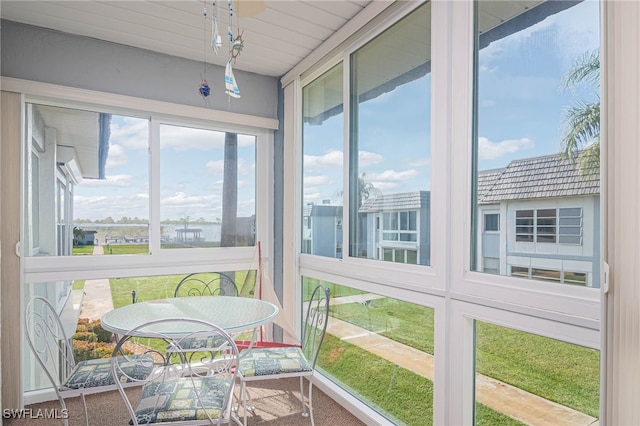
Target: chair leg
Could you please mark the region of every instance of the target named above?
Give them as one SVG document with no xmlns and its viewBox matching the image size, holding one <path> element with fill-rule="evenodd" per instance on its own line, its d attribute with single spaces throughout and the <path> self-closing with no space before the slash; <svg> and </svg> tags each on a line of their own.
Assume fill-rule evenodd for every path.
<svg viewBox="0 0 640 426">
<path fill-rule="evenodd" d="M 249 392 L 245 383 L 247 382 L 241 381 L 241 385 L 240 398 L 242 400 L 244 421 L 244 426 L 248 425 L 247 424 L 247 412 L 250 411 L 255 416 L 255 408 L 252 404 L 252 400 Z M 247 405 L 247 400 L 249 401 L 249 405 Z"/>
<path fill-rule="evenodd" d="M 88 413 L 85 396 L 84 393 L 82 393 L 80 394 L 83 406 L 83 408 L 85 423 L 86 426 L 89 426 L 89 418 Z"/>
<path fill-rule="evenodd" d="M 62 413 L 64 413 L 66 410 L 66 405 L 63 398 L 61 397 L 59 397 L 59 401 L 61 406 Z M 69 426 L 69 422 L 68 417 L 67 415 L 63 420 L 64 420 L 64 426 Z"/>
<path fill-rule="evenodd" d="M 303 411 L 301 415 L 304 417 L 308 417 L 310 415 L 309 414 L 307 410 L 307 404 L 305 401 L 305 395 L 303 383 L 303 378 L 302 376 L 299 378 L 300 382 L 300 396 L 303 408 Z"/>
<path fill-rule="evenodd" d="M 312 394 L 313 384 L 311 376 L 309 379 L 309 390 L 308 401 L 309 411 L 311 419 L 311 425 L 314 426 L 313 406 L 312 403 Z"/>
</svg>

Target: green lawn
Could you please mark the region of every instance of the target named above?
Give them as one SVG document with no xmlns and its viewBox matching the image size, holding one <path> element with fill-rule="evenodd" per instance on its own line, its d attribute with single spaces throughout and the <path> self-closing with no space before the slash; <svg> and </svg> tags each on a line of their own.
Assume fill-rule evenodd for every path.
<svg viewBox="0 0 640 426">
<path fill-rule="evenodd" d="M 476 326 L 477 358 L 477 370 L 483 374 L 513 385 L 534 394 L 595 417 L 599 417 L 599 352 L 572 344 L 478 321 Z"/>
<path fill-rule="evenodd" d="M 92 255 L 94 250 L 94 246 L 92 245 L 84 245 L 80 246 L 74 246 L 72 250 L 73 255 Z"/>
<path fill-rule="evenodd" d="M 476 337 L 477 371 L 482 374 L 595 417 L 599 417 L 599 352 L 594 350 L 531 334 L 478 321 Z M 373 299 L 367 306 L 357 303 L 332 306 L 331 314 L 335 317 L 423 351 L 433 354 L 433 309 L 389 298 Z"/>
<path fill-rule="evenodd" d="M 103 246 L 103 250 L 104 254 L 110 255 L 111 254 L 115 255 L 128 254 L 149 254 L 149 249 L 148 244 L 108 244 Z"/>
<path fill-rule="evenodd" d="M 433 382 L 361 348 L 327 334 L 322 347 L 318 364 L 324 372 L 339 379 L 344 386 L 396 423 L 411 425 L 433 425 Z M 509 426 L 522 425 L 522 423 L 480 404 L 476 406 L 476 425 L 504 425 Z"/>
</svg>

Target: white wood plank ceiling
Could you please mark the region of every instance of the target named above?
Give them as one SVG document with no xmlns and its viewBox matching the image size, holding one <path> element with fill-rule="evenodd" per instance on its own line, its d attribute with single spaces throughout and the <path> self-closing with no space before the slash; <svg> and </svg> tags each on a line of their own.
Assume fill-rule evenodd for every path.
<svg viewBox="0 0 640 426">
<path fill-rule="evenodd" d="M 154 1 L 149 0 L 111 1 L 3 0 L 0 4 L 0 16 L 4 19 L 65 32 L 104 40 L 203 62 L 224 66 L 228 58 L 228 36 L 229 14 L 226 0 L 217 1 L 215 8 L 212 1 L 194 0 Z M 368 5 L 373 0 L 317 0 L 313 1 L 273 0 L 234 0 L 233 33 L 237 35 L 238 27 L 243 31 L 244 47 L 233 68 L 275 77 L 282 76 Z M 217 57 L 210 47 L 211 31 L 211 18 L 214 14 L 218 17 L 219 30 L 224 42 L 224 51 Z M 203 12 L 206 3 L 207 14 L 206 27 Z"/>
<path fill-rule="evenodd" d="M 65 0 L 1 0 L 0 5 L 0 16 L 4 19 L 127 45 L 202 62 L 224 66 L 228 58 L 228 40 L 227 33 L 230 20 L 227 0 L 170 0 L 166 1 L 148 0 Z M 364 9 L 372 0 L 233 0 L 234 15 L 231 20 L 233 33 L 243 31 L 244 47 L 233 68 L 275 77 L 282 76 Z M 484 0 L 479 15 L 480 32 L 484 32 L 540 4 L 543 0 L 526 0 L 498 1 Z M 224 49 L 216 56 L 210 47 L 211 33 L 211 19 L 214 15 L 218 18 L 219 30 L 224 42 Z M 390 4 L 394 0 L 374 0 Z M 207 22 L 203 13 L 206 4 Z"/>
</svg>

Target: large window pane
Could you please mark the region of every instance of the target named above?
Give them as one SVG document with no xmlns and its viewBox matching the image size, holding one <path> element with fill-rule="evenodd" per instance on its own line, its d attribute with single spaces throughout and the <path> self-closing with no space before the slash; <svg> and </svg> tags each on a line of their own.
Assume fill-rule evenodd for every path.
<svg viewBox="0 0 640 426">
<path fill-rule="evenodd" d="M 476 193 L 472 215 L 474 221 L 472 269 L 552 282 L 571 283 L 563 277 L 585 276 L 582 286 L 599 287 L 600 266 L 599 253 L 600 188 L 599 181 L 599 4 L 597 0 L 577 2 L 543 2 L 531 7 L 512 2 L 477 0 L 476 27 L 477 32 L 476 89 L 476 172 L 474 178 Z M 486 214 L 500 210 L 499 223 L 486 225 Z M 485 259 L 499 258 L 499 265 L 484 265 Z"/>
<path fill-rule="evenodd" d="M 250 246 L 255 244 L 255 176 L 256 144 L 254 136 L 170 125 L 160 125 L 160 180 L 161 192 L 160 211 L 162 248 L 225 247 Z"/>
<path fill-rule="evenodd" d="M 388 418 L 395 424 L 428 425 L 433 423 L 434 309 L 331 283 L 303 277 L 303 294 L 309 295 L 319 283 L 330 288 L 331 293 L 330 314 L 326 335 L 321 349 L 317 367 L 342 387 Z"/>
<path fill-rule="evenodd" d="M 26 283 L 23 288 L 23 307 L 35 296 L 43 297 L 49 301 L 60 318 L 65 334 L 71 341 L 76 362 L 99 358 L 107 358 L 111 356 L 115 343 L 112 333 L 104 331 L 100 326 L 99 318 L 110 309 L 110 302 L 117 308 L 139 302 L 173 297 L 178 284 L 191 273 L 114 278 L 106 279 Z M 218 274 L 205 272 L 197 274 L 196 278 L 184 284 L 178 297 L 205 294 L 209 291 L 215 294 L 219 293 L 219 287 L 228 292 L 235 291 L 229 286 L 235 284 L 239 297 L 254 298 L 257 270 L 241 270 L 224 272 L 230 281 L 220 280 Z M 35 358 L 25 338 L 23 345 L 23 383 L 25 392 L 51 388 L 51 384 Z M 147 339 L 141 339 L 138 345 L 124 347 L 132 353 L 141 353 L 147 350 Z M 101 295 L 106 284 L 110 297 L 96 301 L 96 295 Z M 251 331 L 234 336 L 239 340 L 251 339 Z M 166 343 L 152 345 L 156 350 L 165 351 Z M 49 360 L 54 364 L 60 360 Z"/>
<path fill-rule="evenodd" d="M 302 252 L 322 256 L 342 258 L 343 236 L 342 224 L 343 212 L 342 205 L 343 189 L 343 117 L 343 65 L 339 64 L 303 88 L 303 211 Z"/>
<path fill-rule="evenodd" d="M 599 351 L 556 340 L 476 320 L 476 373 L 475 378 L 476 424 L 531 424 L 597 424 L 599 413 Z"/>
<path fill-rule="evenodd" d="M 350 256 L 406 263 L 430 264 L 430 225 L 431 153 L 430 128 L 431 94 L 430 29 L 431 13 L 429 2 L 355 52 L 351 57 L 350 182 Z M 417 256 L 401 254 L 413 251 Z M 412 232 L 398 233 L 399 229 Z M 378 227 L 382 218 L 382 228 Z"/>
<path fill-rule="evenodd" d="M 61 256 L 91 254 L 97 249 L 109 252 L 113 246 L 133 245 L 136 253 L 148 253 L 149 223 L 148 120 L 81 110 L 34 104 L 26 104 L 27 121 L 25 142 L 26 158 L 25 189 L 25 234 L 26 238 L 25 251 L 26 256 Z"/>
</svg>

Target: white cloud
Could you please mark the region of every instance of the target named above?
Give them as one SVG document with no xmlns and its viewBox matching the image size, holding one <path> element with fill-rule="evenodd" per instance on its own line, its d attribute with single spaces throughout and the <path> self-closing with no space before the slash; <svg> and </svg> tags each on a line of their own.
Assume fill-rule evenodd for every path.
<svg viewBox="0 0 640 426">
<path fill-rule="evenodd" d="M 419 175 L 419 172 L 414 169 L 410 169 L 403 171 L 387 170 L 381 173 L 371 174 L 367 174 L 367 178 L 371 180 L 371 182 L 378 182 L 382 181 L 391 182 L 395 182 L 402 181 L 414 178 Z"/>
<path fill-rule="evenodd" d="M 321 156 L 309 155 L 304 155 L 304 169 L 308 171 L 316 171 L 343 167 L 343 151 L 332 150 Z M 359 151 L 359 166 L 362 167 L 381 163 L 384 159 L 383 155 L 376 153 L 365 151 Z"/>
<path fill-rule="evenodd" d="M 428 158 L 417 159 L 413 161 L 410 161 L 409 164 L 412 167 L 421 167 L 430 166 L 431 164 L 431 158 L 426 157 Z"/>
<path fill-rule="evenodd" d="M 128 157 L 126 152 L 122 145 L 115 144 L 111 144 L 109 148 L 108 156 L 107 158 L 106 169 L 109 170 L 128 164 Z"/>
<path fill-rule="evenodd" d="M 125 217 L 131 217 L 148 218 L 148 194 L 133 194 L 135 195 L 113 196 L 84 196 L 74 195 L 74 217 L 84 219 L 102 219 L 107 217 L 111 217 L 116 220 Z"/>
<path fill-rule="evenodd" d="M 479 156 L 480 160 L 490 160 L 498 158 L 507 154 L 512 154 L 524 150 L 535 148 L 535 143 L 531 140 L 527 138 L 505 140 L 498 142 L 493 142 L 485 137 L 479 137 Z"/>
<path fill-rule="evenodd" d="M 359 151 L 359 167 L 364 167 L 376 164 L 382 163 L 384 160 L 384 156 L 380 154 L 366 151 Z"/>
<path fill-rule="evenodd" d="M 213 161 L 208 161 L 205 166 L 206 169 L 209 175 L 223 175 L 224 169 L 224 160 L 217 160 Z"/>
<path fill-rule="evenodd" d="M 213 160 L 207 162 L 205 166 L 207 174 L 214 176 L 223 176 L 224 172 L 224 160 Z M 238 158 L 237 165 L 237 172 L 239 176 L 248 176 L 254 174 L 255 164 L 248 165 L 244 158 Z"/>
<path fill-rule="evenodd" d="M 343 152 L 336 150 L 332 150 L 321 156 L 309 155 L 304 155 L 304 161 L 303 165 L 304 169 L 308 171 L 312 171 L 323 170 L 333 168 L 341 168 L 343 163 Z"/>
<path fill-rule="evenodd" d="M 199 150 L 220 149 L 224 147 L 225 141 L 225 132 L 178 126 L 162 125 L 160 128 L 160 138 L 162 149 L 173 149 L 176 151 L 183 151 L 193 149 Z M 255 137 L 250 135 L 246 135 L 238 134 L 238 147 L 246 147 L 255 145 Z"/>
<path fill-rule="evenodd" d="M 331 179 L 327 176 L 319 175 L 315 175 L 317 176 L 305 176 L 304 179 L 304 184 L 306 188 L 306 186 L 323 185 L 330 183 Z"/>
<path fill-rule="evenodd" d="M 138 149 L 147 150 L 148 148 L 149 133 L 148 126 L 149 121 L 147 119 L 143 119 L 130 117 L 114 117 L 111 124 L 110 147 L 109 155 L 111 155 L 111 148 L 115 145 L 121 145 L 129 149 Z"/>
</svg>

